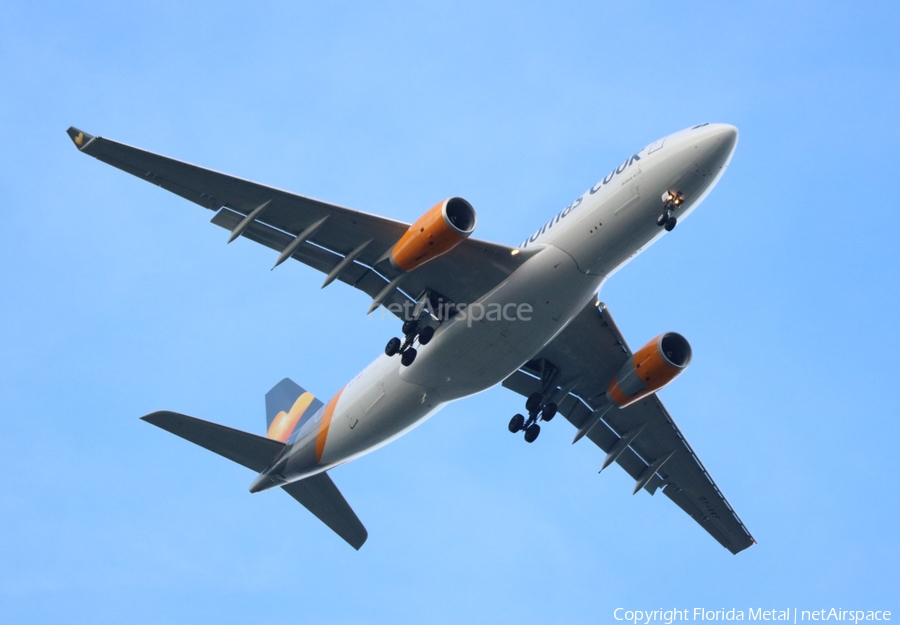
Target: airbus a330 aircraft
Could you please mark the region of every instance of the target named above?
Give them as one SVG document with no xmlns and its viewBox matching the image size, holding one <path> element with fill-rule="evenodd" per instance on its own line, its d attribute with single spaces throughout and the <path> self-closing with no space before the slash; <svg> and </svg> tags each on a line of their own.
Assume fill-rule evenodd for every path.
<svg viewBox="0 0 900 625">
<path fill-rule="evenodd" d="M 538 436 L 542 423 L 561 413 L 576 427 L 575 443 L 584 436 L 606 452 L 601 470 L 616 462 L 635 480 L 634 491 L 662 492 L 735 555 L 755 542 L 655 394 L 688 366 L 693 352 L 686 339 L 672 331 L 658 336 L 632 352 L 597 293 L 607 278 L 691 213 L 722 176 L 737 144 L 737 129 L 731 125 L 706 123 L 665 137 L 632 154 L 517 247 L 473 239 L 477 216 L 469 202 L 457 197 L 438 202 L 411 225 L 304 197 L 191 165 L 70 128 L 67 132 L 80 151 L 214 211 L 212 222 L 230 231 L 230 242 L 242 236 L 278 251 L 275 267 L 291 257 L 326 274 L 323 287 L 339 280 L 373 297 L 369 312 L 383 305 L 402 320 L 402 338 L 391 338 L 383 353 L 325 403 L 287 378 L 266 393 L 267 436 L 262 437 L 169 411 L 148 414 L 142 419 L 258 472 L 249 489 L 253 493 L 280 486 L 357 550 L 368 539 L 366 530 L 327 474 L 327 470 L 370 452 L 411 430 L 446 404 L 500 384 L 527 398 L 523 413 L 513 416 L 508 427 L 531 444 Z"/>
</svg>

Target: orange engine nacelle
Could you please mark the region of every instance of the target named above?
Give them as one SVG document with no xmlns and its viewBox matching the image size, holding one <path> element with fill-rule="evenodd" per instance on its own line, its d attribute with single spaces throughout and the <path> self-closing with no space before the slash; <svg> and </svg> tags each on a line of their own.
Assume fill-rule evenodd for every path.
<svg viewBox="0 0 900 625">
<path fill-rule="evenodd" d="M 391 250 L 390 259 L 394 266 L 404 271 L 410 271 L 448 252 L 469 236 L 474 230 L 476 223 L 476 214 L 471 205 L 462 198 L 454 197 L 438 203 L 413 223 Z"/>
<path fill-rule="evenodd" d="M 621 408 L 633 403 L 664 387 L 687 368 L 691 361 L 692 350 L 687 340 L 679 334 L 670 332 L 654 338 L 643 347 L 633 354 L 610 383 L 607 390 L 607 396 L 616 405 Z"/>
</svg>

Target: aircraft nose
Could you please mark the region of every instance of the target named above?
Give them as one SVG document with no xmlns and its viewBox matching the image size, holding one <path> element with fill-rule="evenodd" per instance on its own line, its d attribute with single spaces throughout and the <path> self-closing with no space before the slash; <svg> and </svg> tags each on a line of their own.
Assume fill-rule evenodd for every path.
<svg viewBox="0 0 900 625">
<path fill-rule="evenodd" d="M 722 143 L 723 151 L 726 150 L 730 153 L 733 153 L 737 143 L 739 133 L 737 128 L 735 126 L 727 124 L 719 124 L 716 135 Z"/>
<path fill-rule="evenodd" d="M 737 145 L 738 137 L 738 130 L 735 126 L 728 124 L 711 124 L 701 144 L 706 168 L 712 171 L 718 171 L 726 167 L 730 161 Z"/>
</svg>

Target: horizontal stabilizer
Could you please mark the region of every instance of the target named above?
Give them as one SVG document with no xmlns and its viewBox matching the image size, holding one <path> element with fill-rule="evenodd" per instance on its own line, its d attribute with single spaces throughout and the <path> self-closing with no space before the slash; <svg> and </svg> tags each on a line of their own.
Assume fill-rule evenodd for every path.
<svg viewBox="0 0 900 625">
<path fill-rule="evenodd" d="M 145 421 L 172 433 L 259 473 L 265 470 L 283 449 L 285 445 L 281 442 L 174 412 L 158 411 L 140 418 Z"/>
<path fill-rule="evenodd" d="M 367 531 L 329 476 L 323 472 L 299 481 L 282 486 L 285 491 L 305 507 L 354 548 L 358 550 L 366 542 L 368 535 Z"/>
</svg>

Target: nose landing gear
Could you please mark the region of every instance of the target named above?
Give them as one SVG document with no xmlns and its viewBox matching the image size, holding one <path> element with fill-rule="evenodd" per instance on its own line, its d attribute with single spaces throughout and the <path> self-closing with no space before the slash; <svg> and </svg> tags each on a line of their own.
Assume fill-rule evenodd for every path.
<svg viewBox="0 0 900 625">
<path fill-rule="evenodd" d="M 388 356 L 393 356 L 399 353 L 401 356 L 401 365 L 406 366 L 410 366 L 417 356 L 417 351 L 412 345 L 417 338 L 420 345 L 426 345 L 434 336 L 435 328 L 429 325 L 422 327 L 420 321 L 416 319 L 404 321 L 402 328 L 404 339 L 394 337 L 387 344 L 385 348 L 385 354 Z"/>
<path fill-rule="evenodd" d="M 663 212 L 657 218 L 656 222 L 659 227 L 664 227 L 666 231 L 672 231 L 677 223 L 677 219 L 672 213 L 684 202 L 683 193 L 675 191 L 667 191 L 662 194 Z"/>
</svg>

